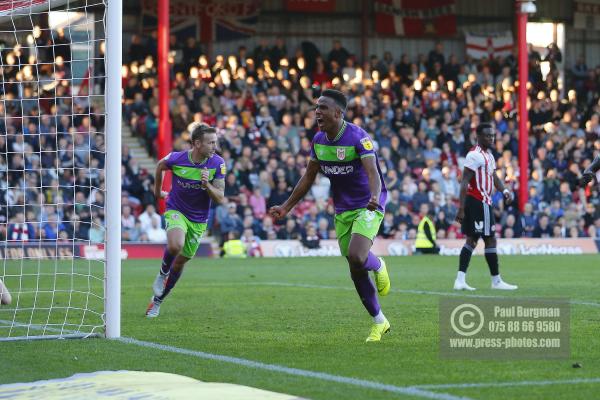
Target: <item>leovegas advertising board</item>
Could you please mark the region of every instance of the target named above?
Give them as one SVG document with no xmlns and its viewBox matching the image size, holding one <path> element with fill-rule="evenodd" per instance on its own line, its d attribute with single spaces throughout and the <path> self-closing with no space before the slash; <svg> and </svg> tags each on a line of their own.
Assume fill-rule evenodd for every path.
<svg viewBox="0 0 600 400">
<path fill-rule="evenodd" d="M 542 239 L 522 238 L 520 239 L 499 239 L 497 245 L 498 253 L 502 255 L 561 255 L 598 254 L 598 248 L 594 239 L 587 238 L 567 239 Z M 305 249 L 299 241 L 272 240 L 260 242 L 264 257 L 292 257 L 315 256 L 341 256 L 336 240 L 322 240 L 320 249 Z M 373 253 L 379 256 L 405 256 L 414 254 L 414 241 L 402 240 L 376 239 L 372 248 Z M 453 256 L 458 256 L 465 242 L 464 240 L 439 240 L 440 255 Z M 475 250 L 475 254 L 483 254 L 484 246 L 481 242 Z"/>
<path fill-rule="evenodd" d="M 76 256 L 90 260 L 99 260 L 104 259 L 104 245 L 94 245 L 41 242 L 13 243 L 9 242 L 0 247 L 0 259 L 16 260 L 24 258 L 47 259 L 71 259 Z M 582 238 L 580 239 L 499 239 L 497 245 L 498 253 L 504 255 L 562 255 L 597 254 L 600 247 L 600 240 Z M 336 240 L 323 240 L 319 249 L 306 249 L 299 241 L 289 240 L 272 240 L 260 242 L 264 257 L 284 257 L 341 256 L 338 245 Z M 163 255 L 165 244 L 155 243 L 122 243 L 121 255 L 122 259 L 160 259 Z M 414 241 L 392 240 L 377 239 L 374 244 L 372 250 L 378 256 L 405 256 L 414 254 Z M 437 242 L 441 249 L 440 255 L 453 256 L 458 256 L 464 244 L 464 240 L 441 240 Z M 196 257 L 213 257 L 218 255 L 213 253 L 213 244 L 208 239 L 200 244 Z M 483 242 L 476 249 L 474 254 L 483 254 Z"/>
<path fill-rule="evenodd" d="M 594 254 L 598 253 L 598 248 L 594 239 L 587 238 L 565 239 L 547 239 L 522 238 L 518 239 L 498 239 L 496 247 L 499 255 L 561 255 Z M 384 240 L 376 240 L 372 249 L 373 252 L 378 255 L 411 255 L 414 251 L 414 241 Z M 464 240 L 439 240 L 438 244 L 440 248 L 440 255 L 453 256 L 458 256 L 465 242 Z M 475 254 L 484 255 L 484 245 L 481 240 L 475 250 Z"/>
<path fill-rule="evenodd" d="M 165 248 L 165 244 L 157 243 L 123 243 L 121 251 L 121 259 L 162 259 Z M 103 245 L 84 245 L 80 247 L 81 257 L 93 260 L 99 260 L 105 257 Z M 212 243 L 203 241 L 200 245 L 196 254 L 196 257 L 212 257 Z"/>
</svg>

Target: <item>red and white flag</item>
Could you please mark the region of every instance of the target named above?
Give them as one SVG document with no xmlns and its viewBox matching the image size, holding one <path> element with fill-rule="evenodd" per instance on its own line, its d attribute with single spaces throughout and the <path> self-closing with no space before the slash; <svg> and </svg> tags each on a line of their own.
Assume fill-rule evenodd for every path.
<svg viewBox="0 0 600 400">
<path fill-rule="evenodd" d="M 375 26 L 377 33 L 384 35 L 407 36 L 451 36 L 456 34 L 456 17 L 455 8 L 456 0 L 376 0 L 375 5 Z"/>
<path fill-rule="evenodd" d="M 466 42 L 466 51 L 468 55 L 476 59 L 487 58 L 505 57 L 511 54 L 514 45 L 513 40 L 512 33 L 508 31 L 507 32 L 490 35 L 465 34 Z"/>
</svg>

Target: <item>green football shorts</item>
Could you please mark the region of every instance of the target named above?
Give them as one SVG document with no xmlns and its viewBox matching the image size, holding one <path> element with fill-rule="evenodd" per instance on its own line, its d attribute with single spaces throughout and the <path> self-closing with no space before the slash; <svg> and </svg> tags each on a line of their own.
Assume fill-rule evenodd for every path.
<svg viewBox="0 0 600 400">
<path fill-rule="evenodd" d="M 207 227 L 207 223 L 201 223 L 189 221 L 181 212 L 174 210 L 169 210 L 164 214 L 166 222 L 166 228 L 167 232 L 172 229 L 176 228 L 181 229 L 185 232 L 185 241 L 184 246 L 180 254 L 188 258 L 193 258 L 195 255 L 199 246 L 200 240 L 206 231 Z"/>
<path fill-rule="evenodd" d="M 335 216 L 335 229 L 341 253 L 344 257 L 348 255 L 348 248 L 352 234 L 359 234 L 373 241 L 379 230 L 380 225 L 383 220 L 383 214 L 380 210 L 370 211 L 364 208 L 344 212 Z"/>
</svg>

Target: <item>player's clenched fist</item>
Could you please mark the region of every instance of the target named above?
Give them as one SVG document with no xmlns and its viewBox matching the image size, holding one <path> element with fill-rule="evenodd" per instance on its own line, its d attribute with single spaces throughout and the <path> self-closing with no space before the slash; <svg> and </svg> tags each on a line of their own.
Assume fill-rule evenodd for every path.
<svg viewBox="0 0 600 400">
<path fill-rule="evenodd" d="M 209 180 L 209 171 L 207 168 L 203 168 L 201 174 L 201 184 L 203 188 L 206 188 L 207 185 Z"/>
<path fill-rule="evenodd" d="M 281 219 L 285 217 L 289 211 L 285 210 L 282 206 L 274 206 L 269 209 L 269 215 L 273 218 L 277 220 L 277 219 Z"/>
<path fill-rule="evenodd" d="M 379 206 L 378 196 L 371 196 L 371 197 L 367 206 L 366 205 L 367 210 L 372 211 L 378 210 Z"/>
</svg>

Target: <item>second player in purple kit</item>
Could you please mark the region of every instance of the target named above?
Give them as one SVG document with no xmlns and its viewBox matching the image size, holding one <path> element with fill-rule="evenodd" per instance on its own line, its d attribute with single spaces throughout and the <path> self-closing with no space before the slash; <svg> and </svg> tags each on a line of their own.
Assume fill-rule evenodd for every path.
<svg viewBox="0 0 600 400">
<path fill-rule="evenodd" d="M 205 124 L 194 123 L 190 127 L 192 150 L 171 153 L 157 164 L 155 187 L 156 198 L 167 197 L 167 210 L 164 215 L 167 226 L 167 245 L 160 270 L 153 284 L 154 293 L 146 312 L 147 317 L 153 318 L 158 316 L 162 302 L 176 284 L 187 261 L 194 257 L 199 246 L 200 240 L 206 231 L 209 211 L 212 202 L 219 204 L 225 201 L 224 193 L 226 168 L 224 160 L 215 153 L 217 145 L 217 135 L 215 129 Z M 163 171 L 172 170 L 173 180 L 170 193 L 162 192 Z"/>
</svg>

